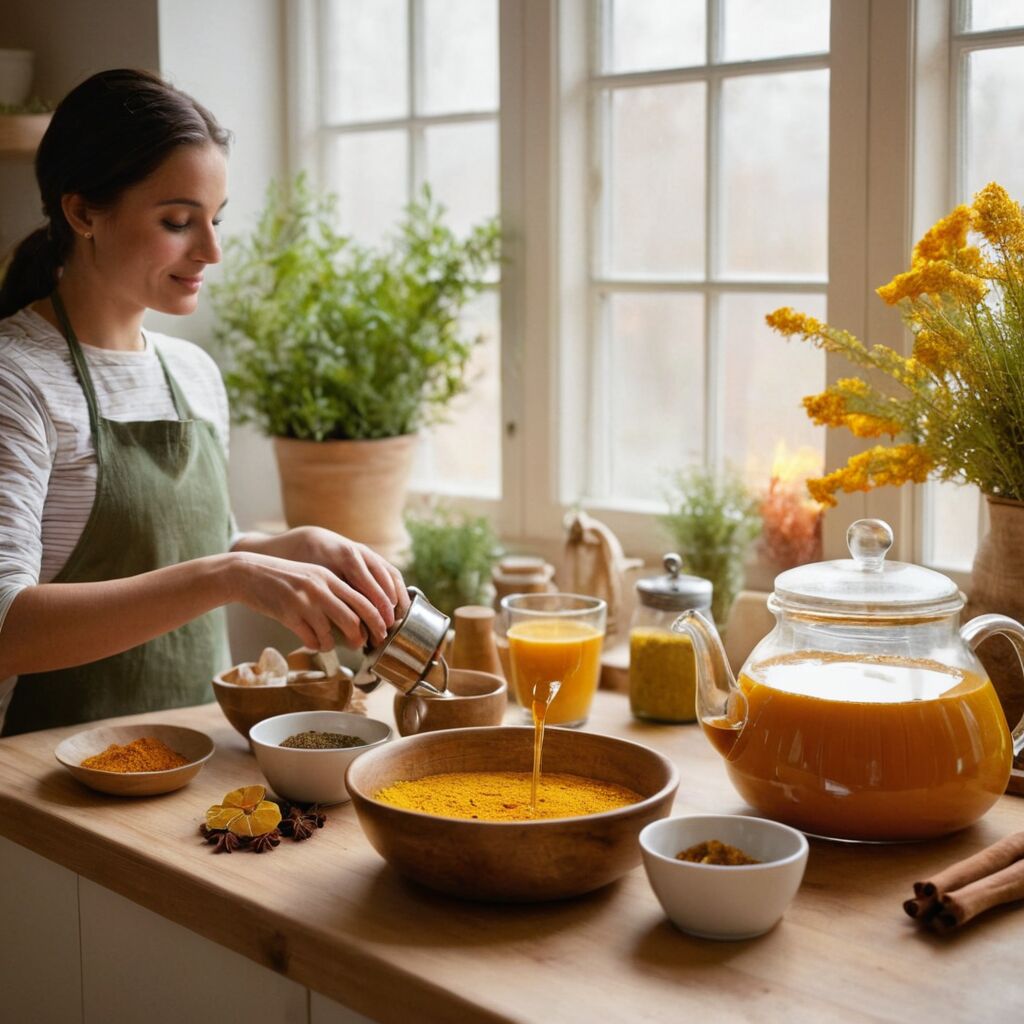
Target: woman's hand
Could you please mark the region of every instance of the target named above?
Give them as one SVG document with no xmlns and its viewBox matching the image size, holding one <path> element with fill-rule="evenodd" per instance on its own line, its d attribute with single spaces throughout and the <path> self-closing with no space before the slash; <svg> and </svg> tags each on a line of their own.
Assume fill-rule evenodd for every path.
<svg viewBox="0 0 1024 1024">
<path fill-rule="evenodd" d="M 352 648 L 364 645 L 367 631 L 375 643 L 381 642 L 398 616 L 404 615 L 410 601 L 400 571 L 369 548 L 323 528 L 308 526 L 294 529 L 278 535 L 246 534 L 235 544 L 234 551 L 243 555 L 264 557 L 246 564 L 252 569 L 261 569 L 269 576 L 265 581 L 254 577 L 248 585 L 258 588 L 256 593 L 240 592 L 240 601 L 277 619 L 297 633 L 305 645 L 324 650 L 333 646 L 330 624 L 334 622 Z M 296 587 L 292 602 L 280 587 Z"/>
</svg>

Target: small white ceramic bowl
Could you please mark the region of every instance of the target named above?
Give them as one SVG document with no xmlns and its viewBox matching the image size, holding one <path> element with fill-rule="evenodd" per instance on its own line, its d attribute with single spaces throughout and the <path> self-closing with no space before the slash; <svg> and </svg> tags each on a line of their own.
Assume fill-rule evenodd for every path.
<svg viewBox="0 0 1024 1024">
<path fill-rule="evenodd" d="M 345 784 L 345 775 L 350 763 L 358 756 L 390 739 L 393 730 L 385 723 L 362 715 L 336 711 L 312 711 L 286 714 L 265 719 L 252 727 L 249 733 L 252 749 L 260 768 L 274 792 L 280 797 L 295 803 L 337 804 L 351 799 Z M 356 747 L 328 749 L 305 749 L 280 747 L 280 743 L 292 735 L 310 730 L 354 735 L 364 740 L 366 744 Z"/>
<path fill-rule="evenodd" d="M 639 835 L 644 866 L 653 890 L 669 918 L 680 930 L 699 937 L 721 940 L 747 939 L 766 933 L 779 921 L 800 886 L 808 856 L 808 844 L 804 835 L 791 827 L 766 819 L 733 815 L 695 815 L 662 819 L 646 826 Z M 676 854 L 700 842 L 714 839 L 736 847 L 762 863 L 750 865 L 726 866 L 679 861 Z"/>
</svg>

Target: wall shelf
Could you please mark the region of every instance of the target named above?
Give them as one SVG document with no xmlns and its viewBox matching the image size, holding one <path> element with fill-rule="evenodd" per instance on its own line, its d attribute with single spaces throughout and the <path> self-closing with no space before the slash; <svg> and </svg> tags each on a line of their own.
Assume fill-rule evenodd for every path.
<svg viewBox="0 0 1024 1024">
<path fill-rule="evenodd" d="M 51 115 L 47 113 L 41 114 L 0 114 L 0 155 L 32 157 L 49 123 Z"/>
</svg>

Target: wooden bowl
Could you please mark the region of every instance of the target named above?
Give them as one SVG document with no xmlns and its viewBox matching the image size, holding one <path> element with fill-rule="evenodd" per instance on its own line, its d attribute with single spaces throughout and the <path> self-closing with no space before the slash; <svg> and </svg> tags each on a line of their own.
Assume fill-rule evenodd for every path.
<svg viewBox="0 0 1024 1024">
<path fill-rule="evenodd" d="M 188 784 L 214 752 L 214 745 L 209 736 L 196 730 L 171 725 L 142 723 L 129 725 L 99 727 L 78 733 L 62 741 L 55 750 L 56 759 L 69 770 L 74 777 L 94 790 L 120 796 L 145 796 L 171 792 Z M 125 745 L 141 737 L 155 737 L 189 761 L 186 765 L 162 771 L 120 773 L 83 767 L 81 762 L 87 758 L 103 752 L 111 744 Z"/>
<path fill-rule="evenodd" d="M 265 719 L 283 714 L 308 711 L 343 711 L 349 703 L 353 689 L 351 671 L 343 666 L 339 674 L 325 679 L 300 681 L 278 686 L 246 686 L 232 685 L 240 666 L 235 666 L 214 677 L 213 687 L 216 698 L 225 716 L 238 732 L 247 739 L 252 726 Z M 300 648 L 287 655 L 289 669 L 297 671 L 308 671 L 314 669 L 311 650 Z"/>
<path fill-rule="evenodd" d="M 543 770 L 569 773 L 626 786 L 642 795 L 641 802 L 614 810 L 581 817 L 512 822 L 500 822 L 445 818 L 399 808 L 375 800 L 375 793 L 395 782 L 441 773 L 469 771 L 531 771 L 533 734 L 532 728 L 488 727 L 423 733 L 395 741 L 362 755 L 349 766 L 346 782 L 360 823 L 373 847 L 401 874 L 430 888 L 465 899 L 505 902 L 536 902 L 574 897 L 608 884 L 641 863 L 638 833 L 649 823 L 668 815 L 680 780 L 673 764 L 660 754 L 640 744 L 598 734 L 553 728 L 545 732 Z"/>
</svg>

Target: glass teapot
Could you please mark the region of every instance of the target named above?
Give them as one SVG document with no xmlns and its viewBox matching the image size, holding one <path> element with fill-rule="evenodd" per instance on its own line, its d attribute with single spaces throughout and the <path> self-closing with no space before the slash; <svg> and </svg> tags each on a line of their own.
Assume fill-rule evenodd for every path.
<svg viewBox="0 0 1024 1024">
<path fill-rule="evenodd" d="M 693 640 L 698 673 L 697 712 L 704 733 L 725 761 L 729 775 L 739 794 L 762 814 L 816 835 L 847 840 L 896 841 L 926 839 L 961 829 L 981 817 L 1005 790 L 1013 756 L 1024 748 L 1024 718 L 1010 737 L 1000 702 L 974 650 L 993 633 L 1007 636 L 1024 662 L 1024 626 L 1002 615 L 982 615 L 959 627 L 964 598 L 953 581 L 935 571 L 910 564 L 884 561 L 894 536 L 885 522 L 867 519 L 853 523 L 846 536 L 852 558 L 797 567 L 778 576 L 768 606 L 777 619 L 775 629 L 755 647 L 735 680 L 712 622 L 698 612 L 685 612 L 672 626 Z"/>
</svg>

